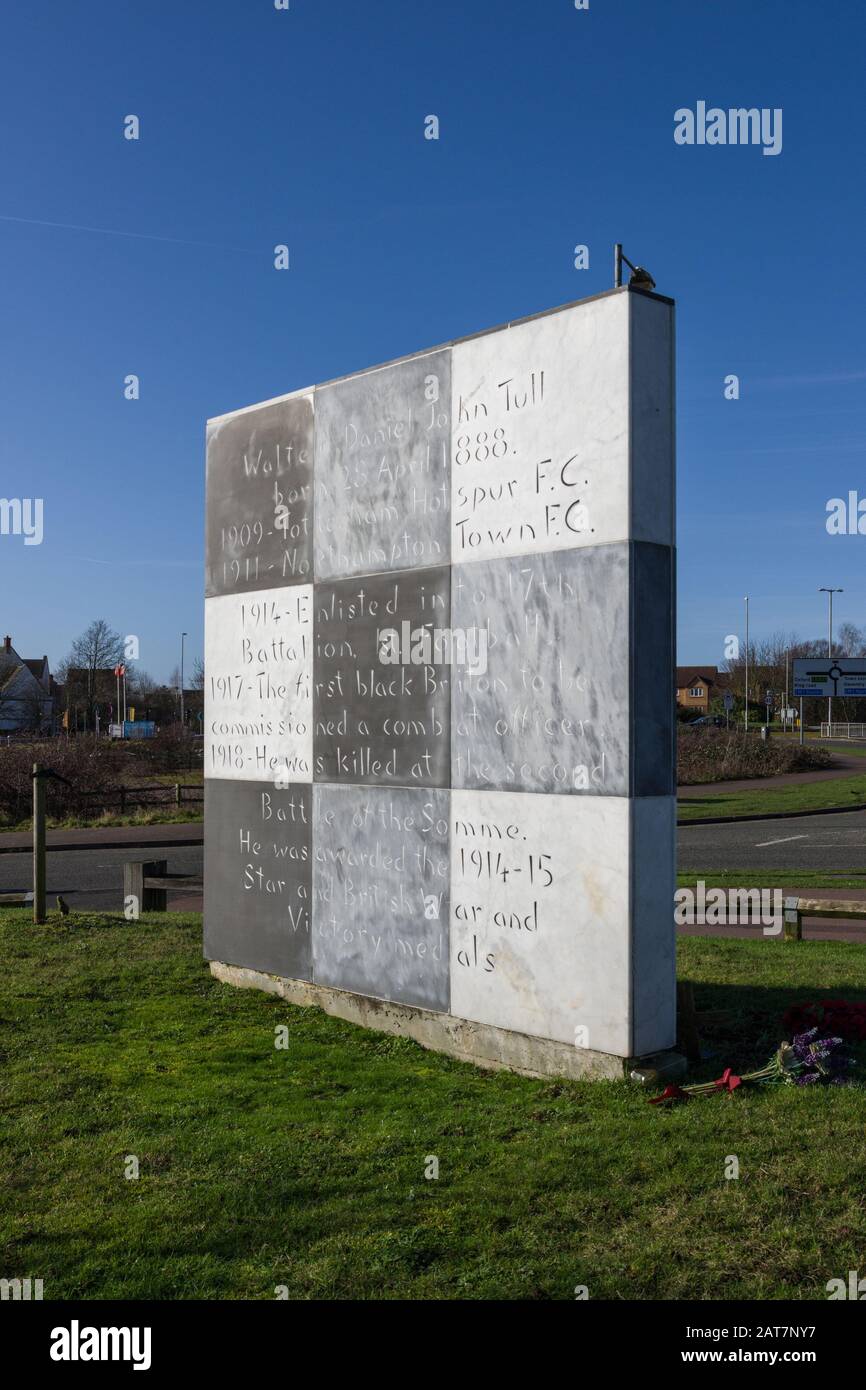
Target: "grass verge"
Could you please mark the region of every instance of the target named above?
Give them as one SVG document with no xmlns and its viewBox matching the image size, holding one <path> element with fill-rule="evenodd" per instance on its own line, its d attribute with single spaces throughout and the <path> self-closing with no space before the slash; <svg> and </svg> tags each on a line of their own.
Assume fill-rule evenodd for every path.
<svg viewBox="0 0 866 1390">
<path fill-rule="evenodd" d="M 703 881 L 707 887 L 735 888 L 746 887 L 808 889 L 830 888 L 847 889 L 866 889 L 866 873 L 792 869 L 788 870 L 741 869 L 737 870 L 693 870 L 677 873 L 677 886 L 694 888 L 698 881 Z"/>
<path fill-rule="evenodd" d="M 701 817 L 734 817 L 767 815 L 780 812 L 793 812 L 832 808 L 843 810 L 866 803 L 866 776 L 848 775 L 819 782 L 795 783 L 785 787 L 761 789 L 759 785 L 746 790 L 715 793 L 698 797 L 682 796 L 678 799 L 678 824 L 684 824 Z"/>
<path fill-rule="evenodd" d="M 122 815 L 110 811 L 96 817 L 71 816 L 61 819 L 46 818 L 46 828 L 50 830 L 75 829 L 89 829 L 125 826 L 198 823 L 203 821 L 203 809 L 200 803 L 197 808 L 186 809 L 174 807 L 167 809 L 143 810 Z M 30 832 L 33 823 L 29 818 L 15 824 L 5 825 L 0 828 L 0 844 L 3 834 Z"/>
<path fill-rule="evenodd" d="M 587 1284 L 591 1298 L 824 1299 L 826 1281 L 862 1266 L 866 1237 L 866 1089 L 784 1088 L 710 1099 L 664 1112 L 628 1083 L 538 1081 L 480 1070 L 256 992 L 236 990 L 213 981 L 200 956 L 201 917 L 154 915 L 133 926 L 118 916 L 78 914 L 36 930 L 22 913 L 0 912 L 0 1045 L 3 1063 L 0 1274 L 44 1278 L 46 1298 L 271 1299 L 280 1284 L 296 1299 L 572 1299 L 577 1284 Z M 686 938 L 680 942 L 680 975 L 694 982 L 698 1009 L 731 1009 L 733 1020 L 707 1039 L 711 1052 L 696 1078 L 759 1064 L 781 1038 L 781 1014 L 790 1003 L 828 996 L 866 998 L 866 951 L 855 945 Z M 726 1156 L 739 1157 L 740 1179 L 725 1181 Z M 439 1180 L 423 1178 L 428 1154 L 439 1157 Z M 275 1026 L 288 1028 L 288 1048 L 275 1049 Z M 140 1163 L 137 1181 L 124 1177 L 132 1154 Z"/>
</svg>

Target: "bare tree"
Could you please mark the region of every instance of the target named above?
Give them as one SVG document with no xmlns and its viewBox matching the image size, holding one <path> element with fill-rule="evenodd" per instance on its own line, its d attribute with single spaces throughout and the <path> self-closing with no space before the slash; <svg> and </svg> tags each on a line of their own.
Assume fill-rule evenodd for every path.
<svg viewBox="0 0 866 1390">
<path fill-rule="evenodd" d="M 87 629 L 72 644 L 68 658 L 62 665 L 68 675 L 70 668 L 84 672 L 84 689 L 83 693 L 87 711 L 87 727 L 93 727 L 96 698 L 97 672 L 112 668 L 124 659 L 124 638 L 108 626 L 104 618 L 92 621 Z"/>
<path fill-rule="evenodd" d="M 861 657 L 866 656 L 866 636 L 861 628 L 850 622 L 840 624 L 838 634 L 834 639 L 834 655 L 839 655 L 847 657 Z"/>
<path fill-rule="evenodd" d="M 67 705 L 81 701 L 86 711 L 86 727 L 93 728 L 95 707 L 100 694 L 97 690 L 97 677 L 101 671 L 111 670 L 124 659 L 124 638 L 106 623 L 103 617 L 97 617 L 72 644 L 69 655 L 61 665 L 67 679 L 67 688 L 70 683 L 70 671 L 82 671 L 81 687 L 67 690 Z"/>
<path fill-rule="evenodd" d="M 803 639 L 794 633 L 776 633 L 759 641 L 750 641 L 748 654 L 750 707 L 761 715 L 766 693 L 771 690 L 777 698 L 787 690 L 790 702 L 793 698 L 793 659 L 798 658 L 827 658 L 827 637 Z M 834 639 L 834 655 L 855 657 L 866 656 L 866 633 L 850 621 L 841 625 Z M 730 686 L 740 708 L 745 700 L 746 651 L 742 643 L 738 655 L 727 660 L 726 668 Z M 866 702 L 841 698 L 833 704 L 841 722 L 860 720 L 866 713 Z M 805 706 L 806 717 L 811 723 L 826 719 L 826 701 L 808 699 Z"/>
<path fill-rule="evenodd" d="M 145 670 L 138 668 L 131 668 L 127 680 L 128 689 L 133 698 L 141 702 L 146 702 L 159 688 L 158 682 Z"/>
<path fill-rule="evenodd" d="M 201 658 L 196 658 L 193 667 L 193 672 L 191 680 L 191 689 L 203 692 L 205 683 L 205 672 L 204 663 Z"/>
<path fill-rule="evenodd" d="M 82 635 L 73 642 L 67 664 L 77 668 L 93 671 L 115 666 L 123 660 L 124 652 L 124 639 L 102 619 L 93 621 Z"/>
</svg>

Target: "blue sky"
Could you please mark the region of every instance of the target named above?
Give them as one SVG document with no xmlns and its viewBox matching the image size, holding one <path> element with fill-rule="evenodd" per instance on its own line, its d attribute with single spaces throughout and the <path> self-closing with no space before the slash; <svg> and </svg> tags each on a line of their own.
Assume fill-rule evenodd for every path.
<svg viewBox="0 0 866 1390">
<path fill-rule="evenodd" d="M 858 0 L 592 0 L 586 12 L 567 0 L 293 0 L 287 13 L 268 0 L 89 0 L 86 6 L 46 1 L 4 9 L 0 39 L 0 495 L 45 498 L 45 541 L 38 547 L 0 536 L 0 622 L 22 653 L 59 659 L 93 616 L 141 639 L 141 666 L 163 679 L 178 660 L 181 629 L 189 631 L 188 660 L 202 652 L 204 419 L 214 415 L 610 287 L 612 244 L 619 239 L 679 304 L 679 661 L 722 661 L 725 634 L 743 632 L 743 594 L 751 594 L 752 633 L 822 634 L 827 612 L 818 585 L 842 586 L 836 618 L 866 624 L 866 537 L 829 537 L 824 526 L 827 499 L 866 489 L 864 296 L 863 69 L 866 7 Z M 755 147 L 680 147 L 673 142 L 674 110 L 697 104 L 784 108 L 782 154 L 770 158 Z M 273 246 L 290 245 L 292 270 L 273 270 Z M 123 400 L 126 374 L 140 375 L 141 400 Z M 440 116 L 441 140 L 423 139 L 424 116 Z M 573 269 L 574 244 L 590 246 L 590 269 Z M 123 118 L 140 116 L 141 140 L 123 139 Z M 740 375 L 741 399 L 724 400 L 726 374 Z"/>
</svg>

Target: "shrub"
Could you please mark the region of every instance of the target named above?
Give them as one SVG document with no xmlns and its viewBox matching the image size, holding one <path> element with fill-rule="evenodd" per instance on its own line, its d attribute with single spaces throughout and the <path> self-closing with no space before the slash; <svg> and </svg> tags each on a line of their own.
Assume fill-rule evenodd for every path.
<svg viewBox="0 0 866 1390">
<path fill-rule="evenodd" d="M 758 778 L 805 770 L 821 770 L 833 767 L 832 755 L 823 747 L 794 744 L 772 739 L 765 743 L 756 735 L 706 728 L 700 731 L 682 729 L 678 733 L 678 784 L 684 786 L 730 780 Z"/>
<path fill-rule="evenodd" d="M 189 736 L 182 736 L 177 726 L 170 726 L 159 731 L 153 738 L 128 741 L 125 750 L 137 775 L 198 769 L 202 767 L 203 739 Z"/>
<path fill-rule="evenodd" d="M 0 746 L 0 819 L 7 824 L 15 824 L 30 817 L 32 809 L 32 770 L 35 762 L 60 774 L 70 785 L 53 778 L 46 778 L 46 810 L 49 817 L 63 819 L 68 816 L 86 815 L 101 808 L 99 796 L 118 789 L 123 779 L 124 758 L 122 750 L 104 741 L 97 743 L 89 738 L 69 739 L 57 738 L 50 741 Z"/>
</svg>

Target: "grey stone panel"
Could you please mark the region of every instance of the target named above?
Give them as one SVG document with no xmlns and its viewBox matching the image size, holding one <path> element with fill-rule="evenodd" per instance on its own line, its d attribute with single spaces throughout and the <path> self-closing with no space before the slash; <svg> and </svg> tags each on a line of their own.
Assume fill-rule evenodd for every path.
<svg viewBox="0 0 866 1390">
<path fill-rule="evenodd" d="M 315 539 L 315 571 L 317 580 L 450 563 L 450 349 L 352 377 L 316 390 Z"/>
<path fill-rule="evenodd" d="M 451 667 L 443 664 L 384 664 L 383 634 L 394 633 L 400 640 L 423 627 L 448 629 L 450 606 L 450 570 L 449 566 L 316 584 L 314 596 L 314 781 L 417 786 L 448 786 L 449 776 Z"/>
<path fill-rule="evenodd" d="M 675 791 L 674 633 L 673 616 L 673 552 L 670 547 L 638 542 L 633 545 L 632 563 L 633 607 L 632 663 L 632 796 L 671 796 Z"/>
<path fill-rule="evenodd" d="M 316 983 L 443 1012 L 449 1009 L 449 792 L 431 789 L 382 789 L 315 785 L 314 790 L 313 910 L 313 978 Z"/>
<path fill-rule="evenodd" d="M 312 785 L 293 784 L 280 789 L 270 782 L 247 782 L 207 779 L 205 785 L 204 917 L 204 957 L 298 979 L 311 979 L 311 911 L 312 877 L 311 849 Z"/>
<path fill-rule="evenodd" d="M 207 431 L 206 597 L 312 581 L 314 421 L 312 393 L 266 405 L 211 422 Z"/>
<path fill-rule="evenodd" d="M 477 626 L 487 633 L 487 672 L 477 677 L 456 668 L 452 678 L 452 786 L 465 788 L 586 795 L 628 796 L 629 792 L 629 545 L 624 543 L 500 559 L 455 567 L 452 577 L 452 626 L 467 629 Z"/>
</svg>

